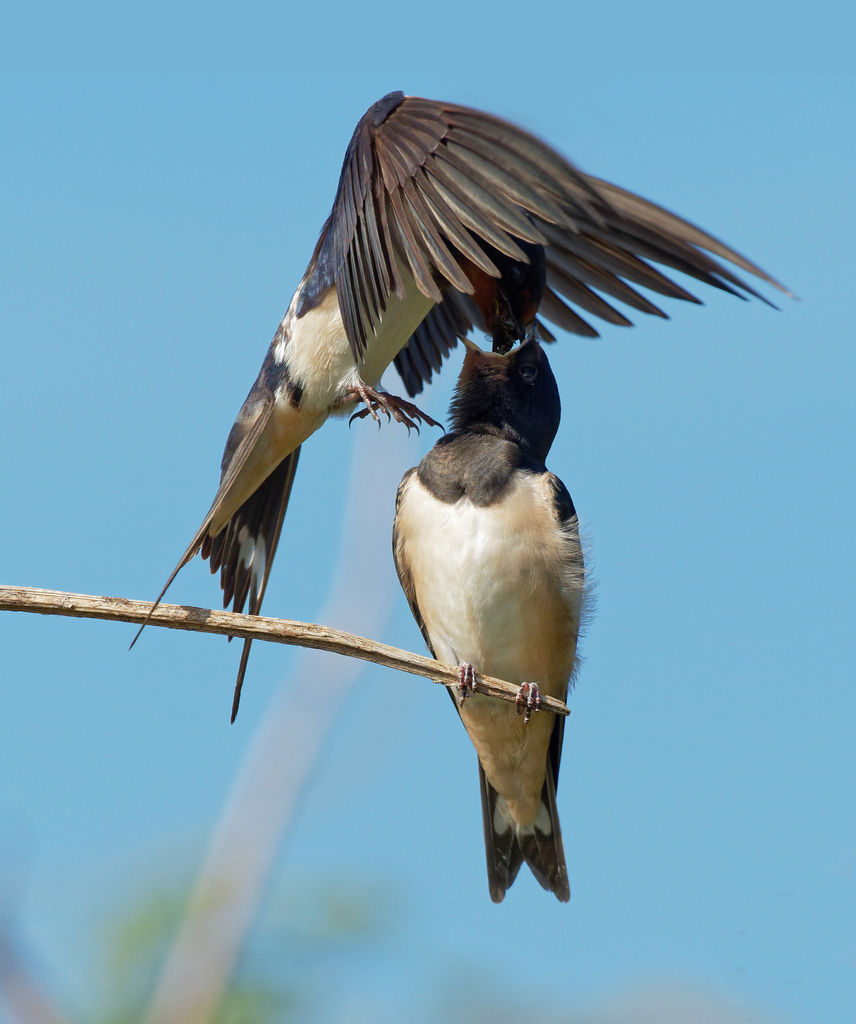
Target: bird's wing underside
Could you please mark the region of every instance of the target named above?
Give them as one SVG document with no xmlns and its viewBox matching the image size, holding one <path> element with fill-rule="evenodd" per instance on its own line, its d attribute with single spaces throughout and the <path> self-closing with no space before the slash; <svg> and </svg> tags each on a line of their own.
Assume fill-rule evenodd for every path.
<svg viewBox="0 0 856 1024">
<path fill-rule="evenodd" d="M 766 272 L 709 234 L 651 202 L 583 172 L 535 136 L 499 118 L 463 106 L 391 93 L 370 108 L 357 126 L 347 150 L 331 215 L 325 223 L 298 299 L 297 316 L 314 307 L 334 284 L 354 357 L 360 361 L 377 330 L 392 294 L 405 295 L 400 269 L 405 266 L 421 292 L 437 303 L 397 364 L 413 395 L 464 330 L 480 326 L 478 307 L 465 299 L 474 292 L 468 273 L 475 267 L 494 277 L 500 276 L 489 247 L 527 263 L 519 239 L 547 246 L 548 284 L 541 315 L 565 330 L 596 335 L 583 313 L 621 325 L 631 322 L 608 300 L 616 300 L 644 313 L 666 316 L 637 286 L 671 298 L 699 301 L 651 263 L 683 272 L 704 283 L 738 295 L 764 298 L 720 261 L 724 260 L 784 291 Z M 455 308 L 441 313 L 444 292 Z M 542 337 L 551 340 L 551 331 L 541 324 Z"/>
<path fill-rule="evenodd" d="M 358 124 L 347 150 L 332 211 L 322 231 L 296 305 L 298 317 L 315 306 L 335 283 L 345 328 L 355 357 L 360 361 L 378 328 L 392 293 L 404 298 L 403 266 L 424 295 L 438 304 L 446 287 L 471 295 L 474 290 L 466 271 L 474 266 L 496 279 L 501 273 L 487 252 L 490 246 L 512 258 L 529 262 L 517 239 L 545 245 L 548 241 L 538 221 L 575 234 L 579 224 L 601 221 L 597 206 L 605 205 L 586 177 L 542 141 L 501 119 L 465 107 L 391 93 L 370 108 Z"/>
<path fill-rule="evenodd" d="M 668 315 L 639 288 L 672 299 L 699 303 L 700 299 L 659 269 L 676 270 L 702 283 L 742 298 L 752 297 L 773 305 L 722 261 L 759 278 L 787 295 L 791 293 L 762 269 L 708 233 L 654 203 L 600 179 L 584 176 L 599 198 L 591 201 L 598 219 L 577 218 L 577 230 L 571 231 L 533 215 L 533 222 L 546 239 L 547 285 L 540 307 L 538 325 L 541 340 L 554 341 L 555 336 L 545 321 L 573 334 L 591 337 L 600 336 L 591 318 L 626 327 L 633 322 L 615 305 L 616 301 L 638 312 L 668 319 Z M 442 303 L 433 307 L 394 362 L 410 396 L 420 393 L 460 338 L 485 329 L 478 306 L 464 293 L 449 288 Z"/>
</svg>

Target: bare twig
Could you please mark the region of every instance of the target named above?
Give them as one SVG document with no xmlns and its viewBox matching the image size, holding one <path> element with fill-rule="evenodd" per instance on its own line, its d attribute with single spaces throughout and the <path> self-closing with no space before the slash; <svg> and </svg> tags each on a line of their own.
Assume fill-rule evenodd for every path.
<svg viewBox="0 0 856 1024">
<path fill-rule="evenodd" d="M 371 662 L 392 669 L 422 676 L 447 686 L 458 686 L 458 667 L 447 666 L 428 658 L 323 625 L 186 606 L 162 604 L 152 614 L 149 625 L 261 640 L 322 650 Z M 11 586 L 0 586 L 0 610 L 101 619 L 141 624 L 149 614 L 152 603 L 125 599 Z M 493 677 L 477 675 L 477 691 L 509 702 L 516 701 L 519 687 Z M 542 694 L 541 708 L 562 715 L 570 714 L 565 703 Z"/>
<path fill-rule="evenodd" d="M 185 914 L 166 957 L 143 1024 L 211 1024 L 216 1018 L 272 873 L 278 850 L 291 827 L 299 799 L 320 759 L 349 692 L 369 666 L 360 660 L 306 652 L 290 661 L 288 679 L 274 693 L 241 760 L 196 879 Z M 363 436 L 355 443 L 350 466 L 348 491 L 342 505 L 351 511 L 343 518 L 335 570 L 328 576 L 328 593 L 320 616 L 323 621 L 343 621 L 364 634 L 378 635 L 388 619 L 395 587 L 391 572 L 373 580 L 371 601 L 364 600 L 364 582 L 389 553 L 387 532 L 376 530 L 381 495 L 393 493 L 407 451 L 403 433 L 390 431 L 378 438 Z M 295 693 L 303 693 L 311 678 L 323 677 L 323 701 L 302 701 L 295 715 Z"/>
</svg>

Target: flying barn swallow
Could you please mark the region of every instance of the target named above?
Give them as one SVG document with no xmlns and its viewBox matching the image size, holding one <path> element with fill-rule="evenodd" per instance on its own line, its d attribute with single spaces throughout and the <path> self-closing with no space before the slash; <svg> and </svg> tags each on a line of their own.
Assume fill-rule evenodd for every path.
<svg viewBox="0 0 856 1024">
<path fill-rule="evenodd" d="M 199 552 L 220 575 L 225 607 L 259 613 L 293 483 L 301 446 L 331 415 L 390 416 L 410 427 L 429 418 L 411 403 L 378 388 L 383 371 L 394 361 L 410 397 L 416 396 L 458 340 L 475 328 L 489 333 L 496 351 L 504 352 L 531 333 L 554 339 L 537 312 L 570 332 L 592 336 L 598 333 L 571 305 L 614 324 L 631 322 L 610 303 L 614 298 L 641 312 L 666 317 L 636 286 L 673 298 L 699 301 L 651 264 L 661 264 L 735 295 L 762 297 L 719 260 L 727 261 L 781 289 L 763 270 L 708 234 L 640 197 L 582 172 L 532 134 L 494 116 L 454 104 L 409 97 L 395 91 L 374 104 L 360 120 L 347 149 L 331 214 L 324 224 L 307 269 L 274 336 L 259 373 L 230 432 L 222 459 L 220 484 L 210 508 L 152 608 L 156 607 L 179 570 Z M 244 642 L 233 707 L 235 716 L 251 641 Z"/>
<path fill-rule="evenodd" d="M 532 339 L 507 355 L 484 353 L 469 343 L 450 413 L 451 429 L 402 480 L 397 497 L 392 549 L 400 582 L 431 653 L 442 662 L 459 665 L 461 688 L 460 715 L 478 754 L 489 891 L 494 902 L 501 902 L 524 859 L 541 885 L 566 902 L 570 892 L 555 797 L 565 718 L 550 714 L 530 716 L 544 693 L 564 701 L 577 667 L 576 650 L 585 597 L 584 566 L 575 507 L 563 483 L 544 466 L 560 421 L 560 399 L 555 379 L 540 344 Z M 477 693 L 479 672 L 520 684 L 517 706 Z"/>
</svg>

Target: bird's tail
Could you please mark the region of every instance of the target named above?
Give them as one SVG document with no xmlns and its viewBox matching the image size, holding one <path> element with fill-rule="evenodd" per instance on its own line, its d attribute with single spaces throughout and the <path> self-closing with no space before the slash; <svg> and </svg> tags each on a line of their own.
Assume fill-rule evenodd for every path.
<svg viewBox="0 0 856 1024">
<path fill-rule="evenodd" d="M 211 573 L 220 570 L 224 608 L 231 603 L 234 612 L 242 612 L 249 597 L 248 613 L 252 615 L 259 614 L 280 535 L 295 476 L 300 450 L 299 445 L 278 466 L 234 514 L 220 533 L 214 537 L 206 536 L 201 547 L 201 556 L 209 560 Z M 249 638 L 244 641 L 235 687 L 231 717 L 233 723 L 238 711 L 242 687 L 252 642 Z"/>
<path fill-rule="evenodd" d="M 499 904 L 514 880 L 521 864 L 525 861 L 536 879 L 543 888 L 554 893 L 559 900 L 565 902 L 571 898 L 562 839 L 555 797 L 555 785 L 552 764 L 548 758 L 546 776 L 538 813 L 532 825 L 522 826 L 513 820 L 505 800 L 489 783 L 480 764 L 479 768 L 487 867 L 490 894 L 493 901 Z"/>
</svg>

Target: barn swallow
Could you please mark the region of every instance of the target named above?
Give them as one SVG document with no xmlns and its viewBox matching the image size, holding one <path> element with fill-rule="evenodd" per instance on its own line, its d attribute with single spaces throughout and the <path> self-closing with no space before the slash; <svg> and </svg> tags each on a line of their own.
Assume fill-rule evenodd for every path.
<svg viewBox="0 0 856 1024">
<path fill-rule="evenodd" d="M 493 901 L 501 902 L 524 859 L 541 885 L 566 902 L 570 892 L 555 797 L 565 718 L 550 714 L 534 714 L 543 692 L 564 701 L 577 667 L 577 643 L 585 600 L 585 575 L 576 511 L 566 487 L 544 465 L 560 421 L 560 398 L 555 378 L 540 344 L 532 339 L 507 355 L 485 353 L 469 343 L 450 413 L 451 429 L 402 480 L 397 496 L 393 548 L 398 577 L 431 654 L 443 663 L 459 665 L 461 686 L 460 715 L 478 755 L 489 890 Z M 517 706 L 477 693 L 480 672 L 520 685 Z"/>
<path fill-rule="evenodd" d="M 395 91 L 375 103 L 359 121 L 346 152 L 334 202 L 309 263 L 229 435 L 222 460 L 220 485 L 208 512 L 154 604 L 153 611 L 180 569 L 199 552 L 221 576 L 225 607 L 259 613 L 295 475 L 301 446 L 331 415 L 388 416 L 410 427 L 431 419 L 410 402 L 379 389 L 382 373 L 394 360 L 410 398 L 418 394 L 456 342 L 475 328 L 488 332 L 496 351 L 504 352 L 531 333 L 554 339 L 537 312 L 568 331 L 592 336 L 598 333 L 571 305 L 614 324 L 631 322 L 608 301 L 615 298 L 639 311 L 666 317 L 635 285 L 680 300 L 699 301 L 651 264 L 662 264 L 730 293 L 764 299 L 720 260 L 724 260 L 784 291 L 769 275 L 718 240 L 653 203 L 582 172 L 538 138 L 504 120 L 460 105 L 410 97 Z M 250 646 L 245 640 L 233 707 L 234 720 Z"/>
</svg>

